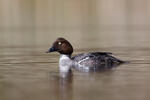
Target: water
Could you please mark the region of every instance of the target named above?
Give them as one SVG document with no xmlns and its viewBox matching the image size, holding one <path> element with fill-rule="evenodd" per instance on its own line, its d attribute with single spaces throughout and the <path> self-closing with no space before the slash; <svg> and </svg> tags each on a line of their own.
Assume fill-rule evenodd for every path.
<svg viewBox="0 0 150 100">
<path fill-rule="evenodd" d="M 45 46 L 37 47 L 31 46 L 33 47 L 1 47 L 1 51 L 3 51 L 0 56 L 0 97 L 1 100 L 97 100 L 101 99 L 106 100 L 134 100 L 132 99 L 141 100 L 149 100 L 150 98 L 149 94 L 150 90 L 149 84 L 150 82 L 150 59 L 150 48 L 143 47 L 139 47 L 134 48 L 130 47 L 126 47 L 108 48 L 110 47 L 84 49 L 84 48 L 79 49 L 75 49 L 74 55 L 79 53 L 93 51 L 110 51 L 116 54 L 115 56 L 123 60 L 131 61 L 131 63 L 122 65 L 115 68 L 107 71 L 95 72 L 91 72 L 89 73 L 73 70 L 72 73 L 68 73 L 64 79 L 61 74 L 58 70 L 58 64 L 59 54 L 56 53 L 48 54 L 45 53 L 49 46 Z"/>
<path fill-rule="evenodd" d="M 150 5 L 149 0 L 76 0 L 6 0 L 0 0 L 0 100 L 101 100 L 150 100 L 150 48 Z M 64 37 L 70 41 L 74 48 L 74 55 L 85 52 L 100 51 L 112 52 L 118 58 L 126 61 L 130 61 L 130 63 L 121 65 L 110 70 L 97 72 L 83 72 L 74 70 L 71 72 L 66 74 L 58 72 L 58 64 L 59 54 L 55 53 L 47 54 L 45 53 L 49 48 L 53 41 L 59 37 Z"/>
</svg>

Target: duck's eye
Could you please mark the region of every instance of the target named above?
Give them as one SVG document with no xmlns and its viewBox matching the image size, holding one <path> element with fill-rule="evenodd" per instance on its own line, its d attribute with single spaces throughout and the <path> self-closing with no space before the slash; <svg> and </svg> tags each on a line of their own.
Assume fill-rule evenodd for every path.
<svg viewBox="0 0 150 100">
<path fill-rule="evenodd" d="M 57 43 L 60 45 L 63 43 L 59 42 Z"/>
</svg>

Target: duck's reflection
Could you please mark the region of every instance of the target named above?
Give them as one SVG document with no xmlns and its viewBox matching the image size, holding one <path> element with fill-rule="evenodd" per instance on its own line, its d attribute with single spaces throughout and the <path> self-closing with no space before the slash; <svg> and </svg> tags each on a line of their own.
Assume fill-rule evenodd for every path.
<svg viewBox="0 0 150 100">
<path fill-rule="evenodd" d="M 52 99 L 71 100 L 69 99 L 73 98 L 73 76 L 74 78 L 72 71 L 70 71 L 74 69 L 72 69 L 67 72 L 60 71 L 58 72 L 52 72 L 50 73 L 51 83 L 49 84 L 54 85 L 52 86 L 53 88 L 52 94 L 53 92 L 55 96 L 53 97 L 56 97 Z M 88 73 L 84 75 L 88 76 L 91 75 L 93 76 L 94 74 L 90 72 L 95 72 L 96 75 L 97 72 L 111 70 L 115 68 L 120 65 L 122 64 L 108 63 L 110 64 L 101 64 L 101 66 L 98 66 L 93 69 L 84 69 L 74 66 L 75 70 L 78 70 L 79 73 L 84 73 L 84 72 Z"/>
<path fill-rule="evenodd" d="M 52 94 L 53 92 L 55 96 L 53 97 L 56 97 L 52 99 L 70 100 L 72 98 L 72 94 L 73 90 L 72 85 L 73 81 L 72 83 L 73 79 L 72 80 L 73 76 L 73 75 L 71 70 L 67 71 L 69 72 L 60 72 L 52 73 L 50 74 L 51 80 L 52 83 L 49 84 L 53 85 Z"/>
</svg>

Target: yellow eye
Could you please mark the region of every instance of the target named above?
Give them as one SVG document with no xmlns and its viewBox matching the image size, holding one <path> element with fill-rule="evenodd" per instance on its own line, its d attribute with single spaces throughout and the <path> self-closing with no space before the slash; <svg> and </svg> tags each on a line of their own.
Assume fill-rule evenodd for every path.
<svg viewBox="0 0 150 100">
<path fill-rule="evenodd" d="M 63 43 L 59 42 L 57 43 L 60 45 Z"/>
</svg>

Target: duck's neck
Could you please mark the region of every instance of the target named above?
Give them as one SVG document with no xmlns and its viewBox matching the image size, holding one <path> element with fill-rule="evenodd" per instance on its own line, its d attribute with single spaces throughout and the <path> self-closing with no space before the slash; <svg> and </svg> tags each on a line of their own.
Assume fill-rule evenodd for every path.
<svg viewBox="0 0 150 100">
<path fill-rule="evenodd" d="M 64 72 L 68 72 L 70 69 L 71 71 L 71 69 L 73 62 L 71 59 L 71 55 L 69 55 L 61 54 L 60 57 L 59 61 L 59 65 L 60 71 Z"/>
<path fill-rule="evenodd" d="M 61 53 L 60 58 L 70 58 L 71 60 L 71 55 L 63 54 L 62 55 Z"/>
</svg>

